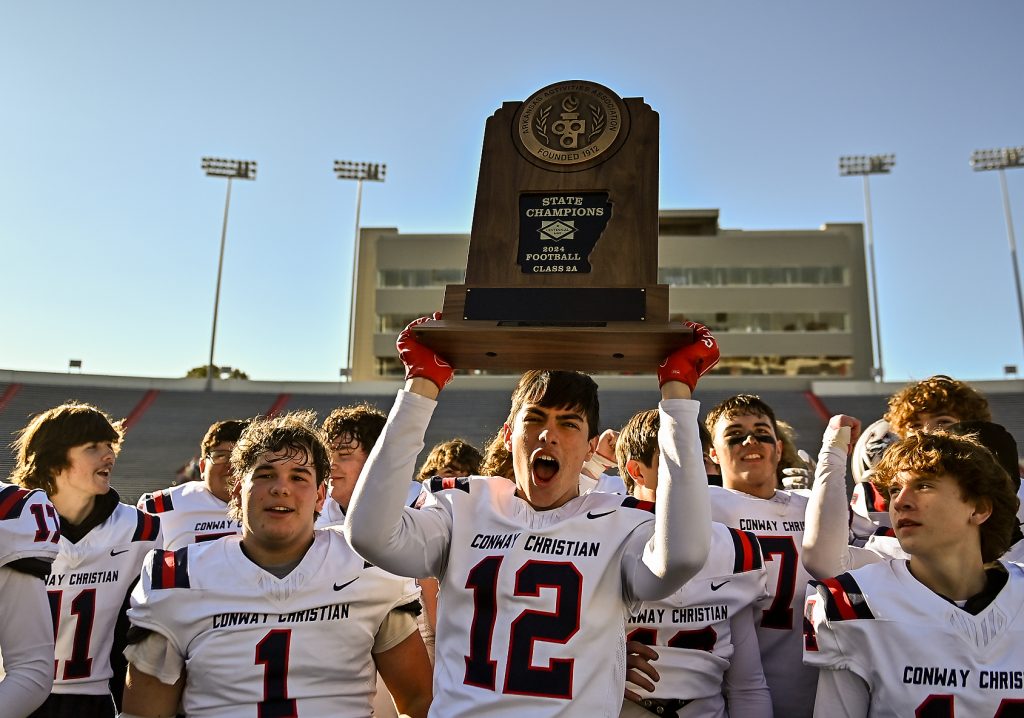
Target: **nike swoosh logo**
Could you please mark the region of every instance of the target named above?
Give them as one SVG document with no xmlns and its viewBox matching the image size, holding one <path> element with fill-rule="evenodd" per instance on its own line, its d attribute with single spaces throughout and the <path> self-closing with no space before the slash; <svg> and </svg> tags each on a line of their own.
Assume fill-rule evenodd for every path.
<svg viewBox="0 0 1024 718">
<path fill-rule="evenodd" d="M 711 584 L 711 589 L 712 591 L 716 591 L 720 589 L 721 587 L 730 582 L 730 580 L 726 580 L 717 585 L 712 581 Z"/>
<path fill-rule="evenodd" d="M 110 552 L 110 556 L 113 557 L 126 553 L 130 550 L 128 549 L 124 549 L 126 550 L 117 551 L 111 550 Z"/>
<path fill-rule="evenodd" d="M 357 575 L 357 577 L 339 586 L 336 582 L 333 586 L 334 591 L 340 591 L 360 578 Z"/>
<path fill-rule="evenodd" d="M 596 519 L 610 514 L 615 513 L 615 509 L 601 513 L 587 512 L 587 519 Z"/>
</svg>

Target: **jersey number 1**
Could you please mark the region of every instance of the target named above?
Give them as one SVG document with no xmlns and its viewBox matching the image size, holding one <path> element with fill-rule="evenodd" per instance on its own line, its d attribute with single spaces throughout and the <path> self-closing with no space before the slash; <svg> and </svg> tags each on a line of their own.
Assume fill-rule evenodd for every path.
<svg viewBox="0 0 1024 718">
<path fill-rule="evenodd" d="M 255 656 L 255 664 L 264 666 L 264 683 L 263 700 L 258 703 L 258 718 L 298 718 L 296 700 L 288 698 L 287 679 L 289 661 L 291 629 L 282 630 L 272 630 L 256 645 Z"/>
<path fill-rule="evenodd" d="M 547 667 L 532 667 L 531 662 L 535 641 L 566 644 L 579 629 L 582 576 L 571 563 L 559 562 L 526 561 L 515 575 L 514 596 L 539 597 L 541 588 L 556 589 L 556 606 L 553 612 L 523 610 L 511 623 L 503 693 L 566 699 L 571 699 L 574 660 L 552 658 Z M 496 662 L 491 659 L 491 646 L 497 613 L 497 586 L 499 570 L 504 556 L 491 556 L 482 560 L 470 570 L 465 588 L 473 590 L 474 610 L 470 631 L 470 655 L 466 656 L 465 683 L 494 691 L 496 687 Z"/>
</svg>

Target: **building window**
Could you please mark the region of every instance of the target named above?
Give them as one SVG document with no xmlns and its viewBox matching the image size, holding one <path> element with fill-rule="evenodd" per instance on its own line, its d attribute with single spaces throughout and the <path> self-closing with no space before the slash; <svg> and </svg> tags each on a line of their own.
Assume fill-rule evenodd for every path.
<svg viewBox="0 0 1024 718">
<path fill-rule="evenodd" d="M 682 287 L 695 286 L 699 287 L 720 286 L 843 286 L 847 284 L 846 270 L 843 266 L 809 267 L 669 267 L 659 269 L 659 283 Z"/>
<path fill-rule="evenodd" d="M 387 314 L 383 315 L 378 315 L 377 333 L 390 334 L 396 335 L 406 328 L 410 323 L 421 316 L 420 314 L 401 314 L 397 315 L 393 314 Z"/>
<path fill-rule="evenodd" d="M 757 356 L 733 356 L 721 358 L 718 364 L 711 370 L 711 374 L 732 376 L 741 375 L 818 376 L 843 377 L 852 375 L 853 361 L 851 357 L 835 356 L 801 357 Z"/>
<path fill-rule="evenodd" d="M 673 315 L 672 321 L 692 320 L 703 324 L 716 333 L 751 332 L 850 332 L 849 315 L 843 312 L 805 312 L 801 313 L 771 312 L 752 313 L 748 312 L 720 312 L 712 314 Z"/>
<path fill-rule="evenodd" d="M 378 285 L 383 288 L 423 288 L 444 287 L 450 284 L 462 284 L 465 280 L 465 269 L 395 269 L 379 270 Z"/>
</svg>

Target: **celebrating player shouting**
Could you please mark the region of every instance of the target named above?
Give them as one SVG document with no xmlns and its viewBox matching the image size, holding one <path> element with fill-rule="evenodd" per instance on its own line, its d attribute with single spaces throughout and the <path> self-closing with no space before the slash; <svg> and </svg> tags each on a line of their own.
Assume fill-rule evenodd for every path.
<svg viewBox="0 0 1024 718">
<path fill-rule="evenodd" d="M 688 400 L 697 379 L 718 360 L 718 345 L 704 326 L 693 325 L 698 341 L 673 353 L 658 370 L 662 390 L 658 500 L 654 517 L 631 497 L 594 493 L 578 495 L 581 467 L 596 447 L 600 423 L 596 384 L 583 373 L 559 371 L 530 371 L 522 377 L 512 397 L 510 421 L 502 430 L 512 458 L 515 479 L 477 477 L 454 480 L 420 511 L 404 508 L 407 485 L 439 392 L 452 377 L 453 368 L 415 340 L 411 330 L 420 319 L 400 334 L 397 347 L 407 369 L 405 390 L 400 392 L 384 430 L 358 482 L 345 527 L 356 550 L 388 571 L 415 577 L 437 576 L 441 582 L 436 644 L 434 717 L 508 715 L 509 710 L 536 718 L 559 716 L 617 717 L 625 685 L 623 614 L 643 601 L 666 597 L 701 568 L 707 556 L 710 533 L 709 506 L 697 427 L 698 402 Z"/>
</svg>

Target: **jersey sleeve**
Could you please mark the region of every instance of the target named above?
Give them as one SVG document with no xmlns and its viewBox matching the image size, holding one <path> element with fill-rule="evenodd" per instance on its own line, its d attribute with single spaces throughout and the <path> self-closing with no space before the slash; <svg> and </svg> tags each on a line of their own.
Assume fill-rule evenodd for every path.
<svg viewBox="0 0 1024 718">
<path fill-rule="evenodd" d="M 417 511 L 405 505 L 409 482 L 413 476 L 417 457 L 424 445 L 425 431 L 436 404 L 433 400 L 405 391 L 400 391 L 383 430 L 370 455 L 355 488 L 346 518 L 344 531 L 352 547 L 361 555 L 374 564 L 395 574 L 419 578 L 440 575 L 451 539 L 450 514 L 447 523 L 443 514 L 432 511 Z"/>
<path fill-rule="evenodd" d="M 418 626 L 415 616 L 405 611 L 394 609 L 388 612 L 375 637 L 372 653 L 382 653 L 396 646 L 418 630 Z"/>
<path fill-rule="evenodd" d="M 149 553 L 144 561 L 141 576 L 131 595 L 128 616 L 132 625 L 152 631 L 165 637 L 177 653 L 184 657 L 188 640 L 183 623 L 176 609 L 187 602 L 182 600 L 184 591 L 191 590 L 188 569 L 189 546 L 176 551 L 154 550 Z"/>
<path fill-rule="evenodd" d="M 185 659 L 165 635 L 155 632 L 150 632 L 141 641 L 127 646 L 124 651 L 125 657 L 134 667 L 168 685 L 174 684 L 184 671 Z"/>
<path fill-rule="evenodd" d="M 0 595 L 3 601 L 0 611 L 0 643 L 2 647 L 5 676 L 0 683 L 0 702 L 4 715 L 28 715 L 45 700 L 53 685 L 54 655 L 53 627 L 44 586 L 38 578 L 0 566 Z"/>
<path fill-rule="evenodd" d="M 24 559 L 38 559 L 51 564 L 56 557 L 60 535 L 58 515 L 42 490 L 25 488 L 0 482 L 0 567 Z"/>
<path fill-rule="evenodd" d="M 642 553 L 642 560 L 636 561 L 632 536 L 629 549 L 623 556 L 624 562 L 631 562 L 633 568 L 624 572 L 625 592 L 628 599 L 659 600 L 671 594 L 700 570 L 708 557 L 711 538 L 711 513 L 706 477 L 697 425 L 699 402 L 691 400 L 671 399 L 659 403 L 660 424 L 658 437 L 660 453 L 654 531 Z"/>
<path fill-rule="evenodd" d="M 849 574 L 843 574 L 837 577 L 809 583 L 804 615 L 804 644 L 803 661 L 806 665 L 828 670 L 847 670 L 866 680 L 869 675 L 863 661 L 871 658 L 852 655 L 846 650 L 843 640 L 843 623 L 848 621 L 871 620 L 875 618 L 866 603 L 854 578 Z"/>
</svg>

